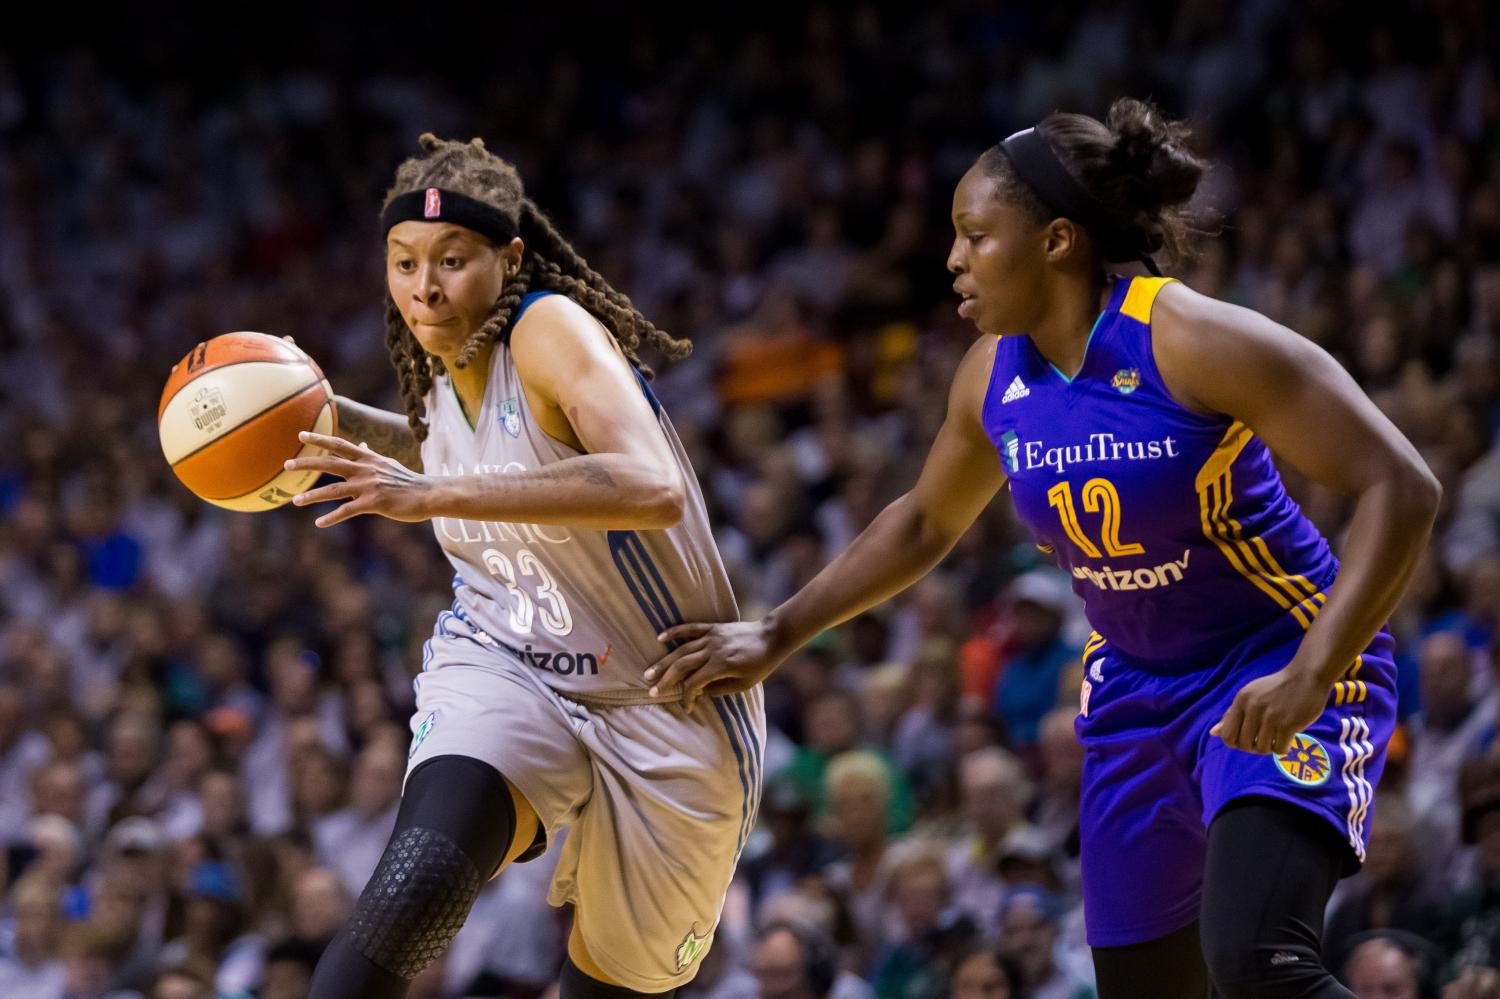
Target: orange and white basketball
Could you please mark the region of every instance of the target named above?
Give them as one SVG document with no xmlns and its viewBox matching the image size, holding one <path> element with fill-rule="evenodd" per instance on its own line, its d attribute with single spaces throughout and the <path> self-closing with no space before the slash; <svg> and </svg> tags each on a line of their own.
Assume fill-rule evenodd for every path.
<svg viewBox="0 0 1500 999">
<path fill-rule="evenodd" d="M 200 343 L 173 368 L 159 402 L 158 427 L 163 452 L 176 475 L 195 495 L 217 506 L 239 511 L 259 511 L 280 507 L 319 478 L 316 471 L 285 471 L 285 460 L 322 451 L 298 441 L 299 431 L 335 435 L 337 423 L 333 389 L 316 363 L 302 350 L 282 338 L 254 332 L 233 332 Z"/>
</svg>

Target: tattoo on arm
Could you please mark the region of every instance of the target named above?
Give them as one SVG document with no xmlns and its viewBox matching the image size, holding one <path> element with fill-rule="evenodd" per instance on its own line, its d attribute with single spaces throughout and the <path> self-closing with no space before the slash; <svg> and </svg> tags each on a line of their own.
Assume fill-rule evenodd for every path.
<svg viewBox="0 0 1500 999">
<path fill-rule="evenodd" d="M 597 462 L 590 461 L 585 463 L 581 470 L 588 481 L 595 485 L 612 488 L 616 486 L 616 482 L 607 469 Z"/>
<path fill-rule="evenodd" d="M 354 444 L 365 443 L 375 451 L 395 459 L 414 471 L 422 471 L 420 447 L 405 416 L 361 404 L 338 396 L 338 435 Z"/>
</svg>

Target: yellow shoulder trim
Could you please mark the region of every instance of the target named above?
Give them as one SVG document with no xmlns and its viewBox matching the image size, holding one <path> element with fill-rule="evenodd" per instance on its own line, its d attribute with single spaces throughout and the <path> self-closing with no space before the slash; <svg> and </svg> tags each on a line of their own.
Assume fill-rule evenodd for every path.
<svg viewBox="0 0 1500 999">
<path fill-rule="evenodd" d="M 1149 324 L 1154 303 L 1165 284 L 1178 280 L 1174 278 L 1136 277 L 1132 279 L 1124 301 L 1120 309 L 1121 313 L 1144 324 Z"/>
</svg>

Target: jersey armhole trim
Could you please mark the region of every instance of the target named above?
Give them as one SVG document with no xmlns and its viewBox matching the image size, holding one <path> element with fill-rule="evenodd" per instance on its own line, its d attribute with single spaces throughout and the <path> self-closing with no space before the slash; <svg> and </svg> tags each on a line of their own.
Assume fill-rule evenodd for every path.
<svg viewBox="0 0 1500 999">
<path fill-rule="evenodd" d="M 510 319 L 500 337 L 500 341 L 508 346 L 513 331 L 532 304 L 540 299 L 560 293 L 547 290 L 540 290 L 527 293 L 522 299 L 515 313 Z"/>
<path fill-rule="evenodd" d="M 1143 361 L 1148 367 L 1155 384 L 1168 402 L 1187 418 L 1201 425 L 1227 429 L 1236 421 L 1227 414 L 1205 414 L 1189 408 L 1173 393 L 1161 372 L 1155 356 L 1154 337 L 1154 325 L 1147 320 L 1144 324 L 1144 344 L 1141 352 Z M 1160 293 L 1168 283 L 1179 283 L 1176 278 L 1148 279 L 1157 283 L 1145 307 L 1149 316 Z M 1147 279 L 1135 278 L 1136 283 Z"/>
<path fill-rule="evenodd" d="M 986 418 L 990 411 L 990 400 L 994 394 L 996 381 L 999 374 L 1001 354 L 1005 341 L 1005 337 L 996 337 L 994 353 L 992 360 L 992 364 L 983 398 L 981 402 L 980 417 L 981 427 L 986 435 L 997 448 L 999 445 L 990 434 Z"/>
<path fill-rule="evenodd" d="M 1136 277 L 1131 279 L 1124 299 L 1119 308 L 1121 314 L 1149 326 L 1155 302 L 1159 294 L 1168 283 L 1177 282 L 1176 278 L 1167 277 L 1157 278 Z"/>
</svg>

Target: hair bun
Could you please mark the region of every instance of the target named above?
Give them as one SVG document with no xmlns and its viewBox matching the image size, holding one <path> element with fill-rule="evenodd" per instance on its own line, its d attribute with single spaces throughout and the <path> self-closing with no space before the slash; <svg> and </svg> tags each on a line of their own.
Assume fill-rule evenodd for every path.
<svg viewBox="0 0 1500 999">
<path fill-rule="evenodd" d="M 1149 103 L 1126 97 L 1115 100 L 1108 111 L 1106 124 L 1114 139 L 1108 154 L 1108 165 L 1111 172 L 1130 183 L 1137 203 L 1150 214 L 1156 214 L 1161 208 L 1182 204 L 1191 198 L 1205 170 L 1205 163 L 1187 147 L 1188 128 L 1184 123 L 1168 121 Z"/>
</svg>

